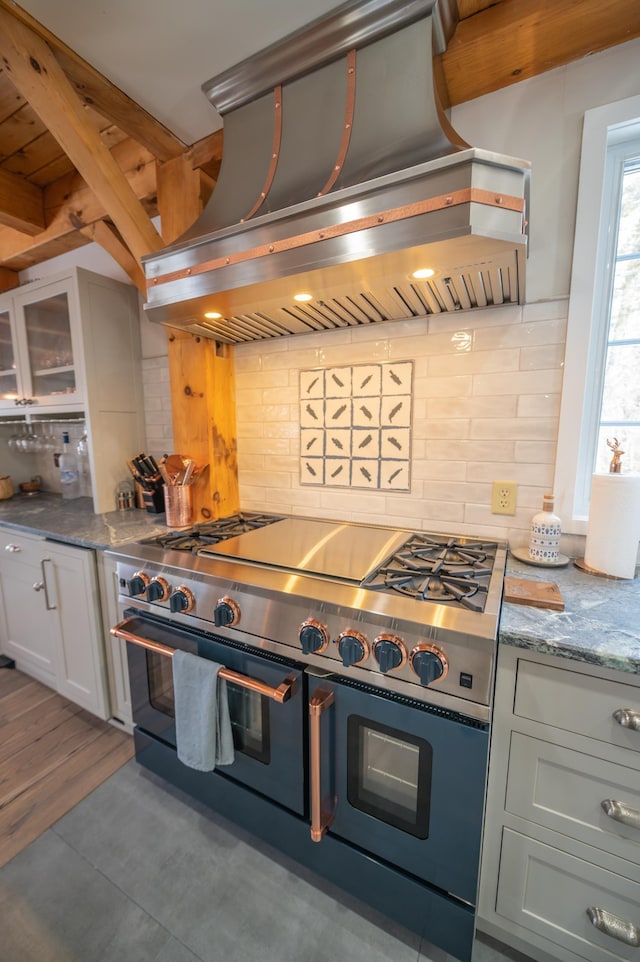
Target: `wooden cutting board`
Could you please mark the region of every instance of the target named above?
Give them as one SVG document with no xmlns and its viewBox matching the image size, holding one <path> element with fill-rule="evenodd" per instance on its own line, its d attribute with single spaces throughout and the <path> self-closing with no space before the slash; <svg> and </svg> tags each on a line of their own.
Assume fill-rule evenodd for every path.
<svg viewBox="0 0 640 962">
<path fill-rule="evenodd" d="M 507 576 L 504 580 L 504 601 L 519 604 L 561 611 L 565 609 L 563 597 L 556 583 L 511 577 Z"/>
</svg>

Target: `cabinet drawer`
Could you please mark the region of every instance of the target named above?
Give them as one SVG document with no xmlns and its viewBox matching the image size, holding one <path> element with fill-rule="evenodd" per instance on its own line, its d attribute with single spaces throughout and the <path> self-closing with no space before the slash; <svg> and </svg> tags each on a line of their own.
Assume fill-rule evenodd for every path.
<svg viewBox="0 0 640 962">
<path fill-rule="evenodd" d="M 44 539 L 30 536 L 4 529 L 0 533 L 0 564 L 15 562 L 32 565 L 39 565 L 41 560 L 44 556 Z"/>
<path fill-rule="evenodd" d="M 587 908 L 597 907 L 640 928 L 640 883 L 602 869 L 582 859 L 573 856 L 504 828 L 496 909 L 498 914 L 591 962 L 611 962 L 615 960 L 637 960 L 640 949 L 597 930 L 588 919 Z"/>
<path fill-rule="evenodd" d="M 526 718 L 614 745 L 640 752 L 640 732 L 622 726 L 612 717 L 617 709 L 630 709 L 640 714 L 640 688 L 630 684 L 608 681 L 562 668 L 555 668 L 520 659 L 518 663 L 514 709 L 514 715 Z"/>
<path fill-rule="evenodd" d="M 640 767 L 627 767 L 514 732 L 511 738 L 506 803 L 507 811 L 618 856 L 640 864 Z M 635 821 L 635 825 L 622 822 L 607 815 L 601 804 L 605 800 L 613 800 L 623 804 L 630 812 L 622 813 L 628 820 Z M 635 756 L 630 756 L 632 761 L 638 761 Z"/>
</svg>

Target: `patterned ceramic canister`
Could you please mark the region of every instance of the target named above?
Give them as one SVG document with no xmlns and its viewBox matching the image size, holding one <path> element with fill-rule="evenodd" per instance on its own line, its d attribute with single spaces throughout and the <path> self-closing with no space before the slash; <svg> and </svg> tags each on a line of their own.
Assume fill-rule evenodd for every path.
<svg viewBox="0 0 640 962">
<path fill-rule="evenodd" d="M 543 510 L 532 517 L 530 529 L 529 554 L 531 559 L 541 563 L 551 564 L 559 561 L 559 553 L 561 530 L 561 520 L 554 512 L 554 502 L 553 495 L 545 494 L 543 498 Z"/>
</svg>

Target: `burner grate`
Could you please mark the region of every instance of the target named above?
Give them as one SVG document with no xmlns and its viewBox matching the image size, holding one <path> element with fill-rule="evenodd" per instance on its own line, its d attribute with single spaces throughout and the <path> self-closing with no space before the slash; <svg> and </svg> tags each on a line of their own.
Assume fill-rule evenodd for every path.
<svg viewBox="0 0 640 962">
<path fill-rule="evenodd" d="M 283 517 L 263 513 L 243 512 L 198 525 L 188 530 L 176 531 L 171 531 L 143 541 L 142 544 L 151 544 L 172 550 L 187 552 L 195 554 L 204 547 L 216 544 L 252 530 L 280 521 Z"/>
<path fill-rule="evenodd" d="M 363 581 L 362 586 L 373 590 L 396 592 L 415 599 L 462 606 L 476 612 L 484 611 L 489 584 L 497 547 L 495 543 L 476 542 L 472 543 L 453 538 L 439 539 L 429 535 L 414 534 L 384 564 L 373 572 Z"/>
</svg>

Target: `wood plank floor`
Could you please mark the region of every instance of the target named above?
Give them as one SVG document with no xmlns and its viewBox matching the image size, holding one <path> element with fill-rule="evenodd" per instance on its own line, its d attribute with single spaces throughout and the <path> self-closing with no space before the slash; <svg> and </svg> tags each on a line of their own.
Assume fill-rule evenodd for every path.
<svg viewBox="0 0 640 962">
<path fill-rule="evenodd" d="M 0 867 L 38 837 L 133 756 L 133 741 L 131 737 L 92 715 L 32 678 L 15 669 L 0 669 Z"/>
</svg>

